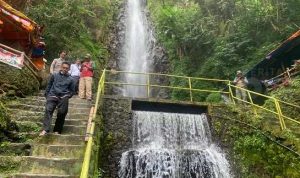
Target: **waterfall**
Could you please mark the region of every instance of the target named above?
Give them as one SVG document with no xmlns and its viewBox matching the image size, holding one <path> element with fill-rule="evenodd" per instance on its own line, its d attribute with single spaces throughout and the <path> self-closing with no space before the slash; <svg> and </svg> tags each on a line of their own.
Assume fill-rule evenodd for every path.
<svg viewBox="0 0 300 178">
<path fill-rule="evenodd" d="M 229 164 L 220 149 L 216 145 L 212 143 L 211 135 L 209 125 L 205 114 L 198 115 L 194 114 L 187 114 L 167 113 L 157 112 L 135 111 L 134 110 L 133 115 L 134 125 L 133 146 L 132 150 L 127 151 L 123 153 L 120 163 L 119 177 L 122 178 L 231 178 Z"/>
<path fill-rule="evenodd" d="M 205 114 L 199 115 L 138 111 L 133 111 L 134 129 L 132 149 L 123 153 L 120 162 L 120 169 L 118 174 L 120 178 L 231 178 L 229 165 L 223 153 L 212 141 L 209 125 Z M 153 41 L 153 35 L 145 12 L 146 0 L 128 0 L 126 5 L 125 22 L 125 33 L 124 42 L 121 50 L 122 56 L 120 59 L 121 65 L 121 70 L 133 72 L 147 73 L 152 70 L 151 63 L 153 56 L 151 49 L 151 41 Z M 130 97 L 147 97 L 147 90 L 146 86 L 133 86 L 125 85 L 123 89 L 123 95 Z M 125 83 L 147 85 L 147 76 L 131 74 L 124 74 L 123 78 Z"/>
<path fill-rule="evenodd" d="M 146 1 L 144 0 L 128 0 L 126 8 L 125 36 L 125 40 L 122 49 L 123 56 L 121 60 L 122 60 L 122 65 L 121 70 L 133 72 L 138 72 L 145 73 L 149 72 L 151 56 L 150 42 L 152 37 L 152 33 L 148 23 L 145 11 Z M 126 85 L 123 89 L 123 95 L 130 97 L 139 97 L 139 98 L 147 96 L 147 88 L 144 86 L 134 86 Z M 147 84 L 147 76 L 132 74 L 125 74 L 124 79 L 126 83 L 135 84 Z"/>
</svg>

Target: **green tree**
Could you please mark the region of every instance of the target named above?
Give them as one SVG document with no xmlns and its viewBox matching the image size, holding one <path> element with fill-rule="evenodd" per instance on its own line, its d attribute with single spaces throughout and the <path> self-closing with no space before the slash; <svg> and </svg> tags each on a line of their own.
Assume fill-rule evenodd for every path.
<svg viewBox="0 0 300 178">
<path fill-rule="evenodd" d="M 87 53 L 91 53 L 94 59 L 103 66 L 108 55 L 108 52 L 106 47 L 108 39 L 107 32 L 108 34 L 109 29 L 113 23 L 112 19 L 117 10 L 118 4 L 117 0 L 109 1 L 111 0 L 106 0 L 102 1 L 98 0 L 44 0 L 42 1 L 34 1 L 28 6 L 27 10 L 28 10 L 27 14 L 39 24 L 45 25 L 44 37 L 47 45 L 46 57 L 51 60 L 57 57 L 60 50 L 64 49 L 70 51 L 69 56 L 72 60 L 75 57 L 82 57 Z"/>
</svg>

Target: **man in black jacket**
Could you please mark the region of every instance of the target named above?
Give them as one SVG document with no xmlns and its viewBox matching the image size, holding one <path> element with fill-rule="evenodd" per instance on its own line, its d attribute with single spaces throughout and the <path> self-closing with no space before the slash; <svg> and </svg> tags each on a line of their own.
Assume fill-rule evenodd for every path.
<svg viewBox="0 0 300 178">
<path fill-rule="evenodd" d="M 43 136 L 50 132 L 52 117 L 53 113 L 57 106 L 57 117 L 53 131 L 55 133 L 56 133 L 60 134 L 62 131 L 66 115 L 67 115 L 68 109 L 69 98 L 71 98 L 75 92 L 75 85 L 72 78 L 69 74 L 68 72 L 70 69 L 70 64 L 67 62 L 63 62 L 61 66 L 61 70 L 59 72 L 52 75 L 45 92 L 46 102 L 46 106 L 45 117 L 43 123 L 43 130 L 40 134 L 40 136 Z"/>
</svg>

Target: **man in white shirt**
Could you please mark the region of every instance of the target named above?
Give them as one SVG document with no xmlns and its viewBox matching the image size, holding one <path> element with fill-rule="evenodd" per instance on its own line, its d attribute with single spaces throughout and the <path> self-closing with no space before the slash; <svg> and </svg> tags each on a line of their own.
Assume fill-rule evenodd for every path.
<svg viewBox="0 0 300 178">
<path fill-rule="evenodd" d="M 50 70 L 50 74 L 58 73 L 61 69 L 61 66 L 64 61 L 65 63 L 65 58 L 67 54 L 66 51 L 61 51 L 59 58 L 53 60 L 52 64 L 51 62 Z"/>
<path fill-rule="evenodd" d="M 80 75 L 81 63 L 80 59 L 77 58 L 74 64 L 71 64 L 70 70 L 69 72 L 74 81 L 75 85 L 75 90 L 76 94 L 78 94 L 78 90 Z"/>
</svg>

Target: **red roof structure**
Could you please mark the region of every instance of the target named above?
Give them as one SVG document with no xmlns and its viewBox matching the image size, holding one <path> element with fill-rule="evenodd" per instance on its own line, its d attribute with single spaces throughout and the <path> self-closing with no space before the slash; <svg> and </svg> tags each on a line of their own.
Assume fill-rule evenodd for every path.
<svg viewBox="0 0 300 178">
<path fill-rule="evenodd" d="M 22 13 L 18 11 L 13 8 L 8 4 L 2 0 L 0 0 L 0 21 L 1 19 L 0 26 L 0 40 L 28 40 L 34 43 L 37 39 L 39 35 L 39 27 L 37 24 Z"/>
<path fill-rule="evenodd" d="M 42 69 L 44 65 L 43 58 L 42 56 L 38 58 L 32 56 L 32 52 L 34 48 L 35 48 L 41 44 L 40 37 L 41 35 L 40 28 L 37 23 L 36 23 L 21 12 L 16 10 L 4 1 L 0 0 L 0 43 L 1 43 L 7 46 L 15 49 L 19 51 L 23 51 L 26 55 L 30 57 L 32 61 L 36 66 L 37 68 Z"/>
</svg>

